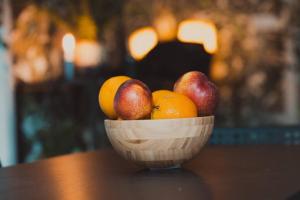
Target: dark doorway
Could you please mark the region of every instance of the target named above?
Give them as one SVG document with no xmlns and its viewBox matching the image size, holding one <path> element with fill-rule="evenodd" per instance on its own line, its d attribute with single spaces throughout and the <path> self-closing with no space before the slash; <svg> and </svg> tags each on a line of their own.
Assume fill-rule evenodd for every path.
<svg viewBox="0 0 300 200">
<path fill-rule="evenodd" d="M 194 70 L 200 71 L 209 76 L 209 69 L 212 55 L 207 53 L 204 49 L 203 45 L 199 44 L 184 43 L 177 41 L 172 41 L 170 42 L 160 43 L 147 54 L 142 60 L 137 62 L 136 70 L 138 79 L 142 80 L 149 86 L 152 91 L 160 89 L 172 89 L 174 83 L 180 76 L 186 72 Z"/>
</svg>

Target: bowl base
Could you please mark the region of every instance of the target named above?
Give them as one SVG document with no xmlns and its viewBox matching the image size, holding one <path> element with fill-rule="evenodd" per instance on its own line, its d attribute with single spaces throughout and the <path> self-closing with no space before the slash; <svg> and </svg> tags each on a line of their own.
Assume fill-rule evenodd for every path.
<svg viewBox="0 0 300 200">
<path fill-rule="evenodd" d="M 149 168 L 149 170 L 154 171 L 166 170 L 179 169 L 182 167 L 180 166 L 182 165 L 179 164 L 175 165 L 167 167 L 160 167 L 152 168 L 154 167 Z"/>
</svg>

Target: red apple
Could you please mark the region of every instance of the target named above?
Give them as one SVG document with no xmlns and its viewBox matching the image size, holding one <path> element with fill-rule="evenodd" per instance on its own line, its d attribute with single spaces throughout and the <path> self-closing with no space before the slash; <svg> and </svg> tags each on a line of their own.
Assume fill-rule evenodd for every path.
<svg viewBox="0 0 300 200">
<path fill-rule="evenodd" d="M 183 94 L 190 98 L 196 105 L 198 110 L 198 115 L 200 116 L 204 116 L 213 115 L 215 111 L 218 101 L 218 96 L 217 87 L 211 82 L 208 79 L 203 73 L 196 71 L 192 71 L 186 73 L 179 78 L 176 82 L 174 86 L 174 90 L 175 92 Z"/>
<path fill-rule="evenodd" d="M 123 119 L 124 120 L 133 120 L 146 118 L 150 116 L 152 109 L 153 105 L 152 100 L 152 95 L 150 89 L 142 82 L 138 80 L 134 79 L 130 79 L 130 80 L 125 81 L 119 88 L 116 93 L 116 95 L 114 99 L 114 108 L 119 118 Z"/>
</svg>

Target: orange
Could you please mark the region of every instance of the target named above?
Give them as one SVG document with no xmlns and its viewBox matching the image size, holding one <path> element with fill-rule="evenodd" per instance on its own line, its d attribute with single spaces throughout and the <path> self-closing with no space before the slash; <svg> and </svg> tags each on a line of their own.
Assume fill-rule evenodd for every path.
<svg viewBox="0 0 300 200">
<path fill-rule="evenodd" d="M 159 90 L 152 93 L 152 95 L 153 101 L 157 101 L 159 98 L 167 96 L 172 95 L 174 92 L 167 90 Z"/>
<path fill-rule="evenodd" d="M 132 78 L 125 76 L 116 76 L 111 78 L 110 78 L 104 82 L 100 89 L 98 97 L 100 107 L 105 114 L 106 115 L 111 119 L 116 119 L 117 117 L 117 115 L 114 109 L 114 98 L 117 91 L 121 84 L 130 79 Z"/>
<path fill-rule="evenodd" d="M 186 96 L 181 94 L 166 90 L 159 90 L 152 93 L 154 107 L 151 114 L 151 119 L 162 119 L 183 118 L 188 118 L 197 117 L 197 108 L 195 104 Z"/>
</svg>

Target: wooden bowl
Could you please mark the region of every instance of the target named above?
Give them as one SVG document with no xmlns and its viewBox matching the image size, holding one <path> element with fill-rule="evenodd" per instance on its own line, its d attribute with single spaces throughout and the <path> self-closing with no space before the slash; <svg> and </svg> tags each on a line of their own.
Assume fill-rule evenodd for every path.
<svg viewBox="0 0 300 200">
<path fill-rule="evenodd" d="M 155 120 L 105 120 L 105 127 L 109 140 L 116 151 L 125 159 L 134 161 L 135 163 L 143 165 L 149 168 L 160 168 L 176 166 L 194 157 L 206 143 L 212 132 L 214 123 L 214 116 L 208 116 L 205 117 L 173 119 Z"/>
</svg>

